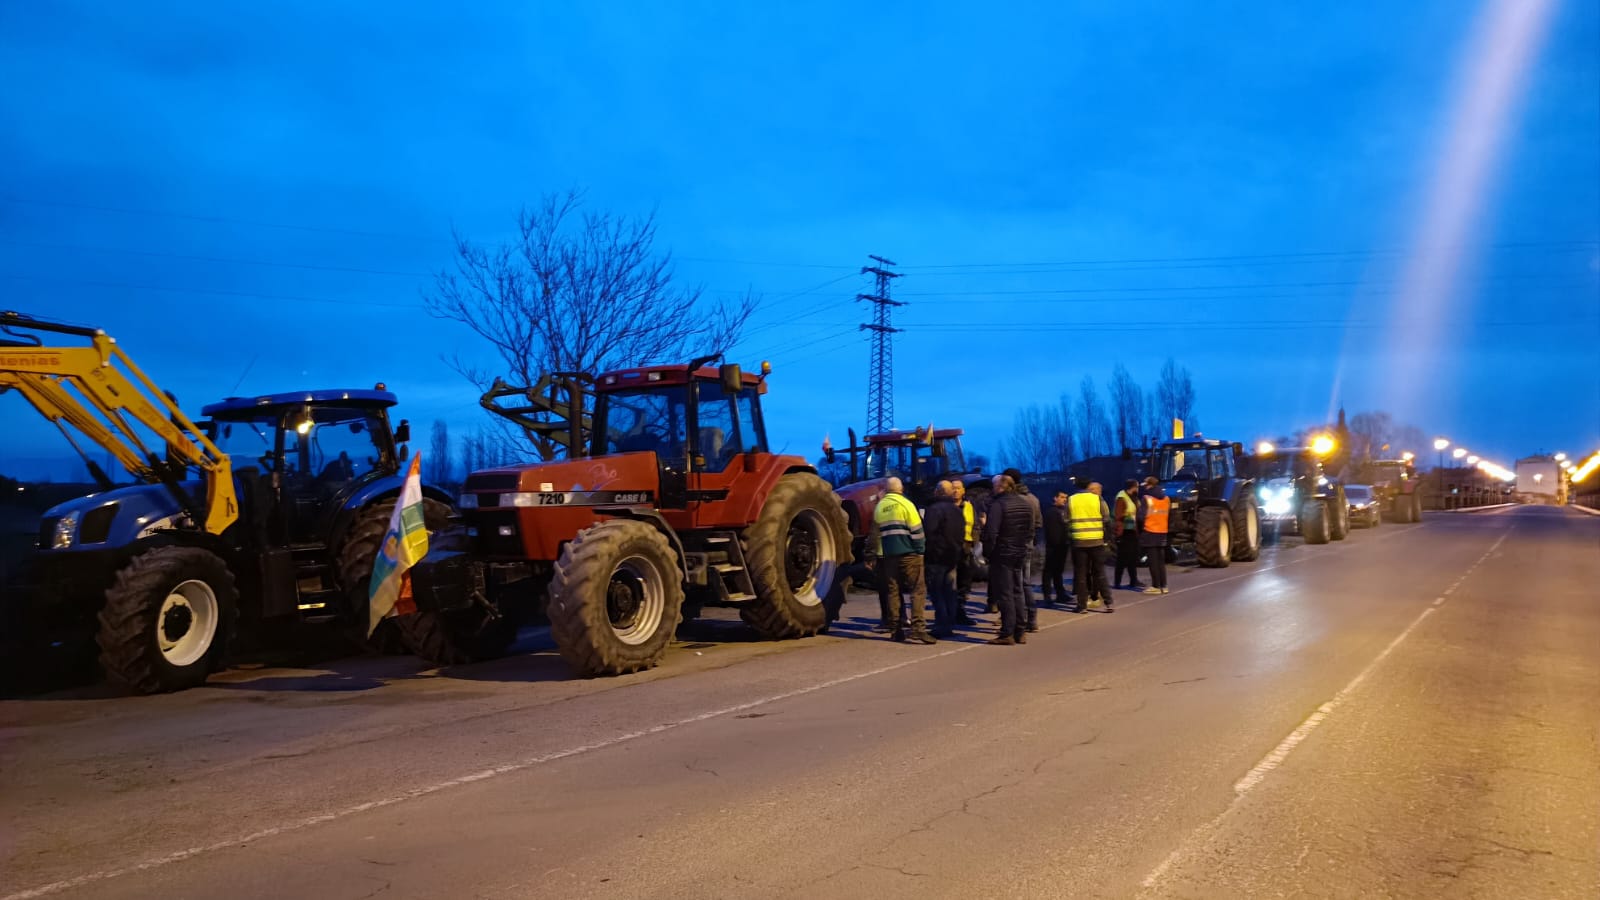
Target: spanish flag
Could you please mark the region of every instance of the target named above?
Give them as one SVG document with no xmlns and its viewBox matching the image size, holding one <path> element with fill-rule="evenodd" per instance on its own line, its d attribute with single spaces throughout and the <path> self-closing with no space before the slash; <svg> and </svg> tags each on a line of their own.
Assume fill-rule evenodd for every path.
<svg viewBox="0 0 1600 900">
<path fill-rule="evenodd" d="M 369 637 L 383 617 L 403 615 L 415 612 L 408 569 L 426 556 L 429 546 L 428 532 L 425 524 L 420 473 L 421 457 L 420 453 L 412 458 L 409 470 L 374 565 L 369 588 Z"/>
</svg>

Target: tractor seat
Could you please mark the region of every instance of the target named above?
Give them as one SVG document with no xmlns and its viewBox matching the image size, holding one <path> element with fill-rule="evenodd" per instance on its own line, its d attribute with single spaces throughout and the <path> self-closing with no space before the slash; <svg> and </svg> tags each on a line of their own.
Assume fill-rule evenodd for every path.
<svg viewBox="0 0 1600 900">
<path fill-rule="evenodd" d="M 715 427 L 704 427 L 699 430 L 699 445 L 700 455 L 708 461 L 720 461 L 724 444 L 724 433 L 722 429 Z"/>
</svg>

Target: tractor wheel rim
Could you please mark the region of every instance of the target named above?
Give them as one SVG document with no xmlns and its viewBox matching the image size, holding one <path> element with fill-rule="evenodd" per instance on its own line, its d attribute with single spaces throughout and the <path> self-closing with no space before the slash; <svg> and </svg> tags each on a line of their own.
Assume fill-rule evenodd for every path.
<svg viewBox="0 0 1600 900">
<path fill-rule="evenodd" d="M 837 570 L 837 556 L 833 531 L 820 510 L 808 508 L 800 511 L 791 523 L 786 536 L 785 559 L 785 572 L 787 583 L 796 601 L 806 606 L 818 605 L 831 586 Z"/>
<path fill-rule="evenodd" d="M 156 635 L 159 651 L 166 661 L 175 666 L 189 666 L 204 658 L 213 644 L 219 620 L 218 605 L 215 594 L 207 583 L 197 580 L 187 580 L 170 589 L 157 614 Z"/>
<path fill-rule="evenodd" d="M 1247 507 L 1246 526 L 1246 534 L 1248 542 L 1248 548 L 1252 550 L 1259 546 L 1260 536 L 1259 514 L 1257 509 L 1253 504 Z"/>
<path fill-rule="evenodd" d="M 663 575 L 652 561 L 642 556 L 629 556 L 620 561 L 614 570 L 608 583 L 606 601 L 608 621 L 617 639 L 627 645 L 638 645 L 646 642 L 657 632 L 665 614 L 665 587 Z"/>
<path fill-rule="evenodd" d="M 1231 528 L 1225 519 L 1219 523 L 1218 534 L 1218 544 L 1219 558 L 1225 560 L 1231 559 Z"/>
</svg>

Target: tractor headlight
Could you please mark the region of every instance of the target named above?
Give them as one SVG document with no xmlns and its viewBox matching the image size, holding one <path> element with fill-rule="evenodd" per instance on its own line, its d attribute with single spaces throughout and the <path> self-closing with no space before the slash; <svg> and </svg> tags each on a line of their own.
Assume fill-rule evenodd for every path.
<svg viewBox="0 0 1600 900">
<path fill-rule="evenodd" d="M 72 547 L 78 522 L 78 512 L 69 512 L 56 522 L 52 536 L 50 549 L 66 549 Z"/>
<path fill-rule="evenodd" d="M 458 499 L 458 508 L 462 510 L 477 509 L 479 506 L 477 493 L 462 493 Z"/>
</svg>

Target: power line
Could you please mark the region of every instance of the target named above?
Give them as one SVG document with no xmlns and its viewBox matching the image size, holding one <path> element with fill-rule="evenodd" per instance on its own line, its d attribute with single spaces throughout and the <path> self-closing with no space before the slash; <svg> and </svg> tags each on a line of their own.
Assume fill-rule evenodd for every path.
<svg viewBox="0 0 1600 900">
<path fill-rule="evenodd" d="M 222 296 L 252 299 L 319 303 L 356 306 L 379 307 L 425 311 L 423 305 L 294 295 L 227 290 L 161 286 L 107 281 L 54 278 L 7 273 L 0 273 L 0 279 L 25 280 L 45 283 L 170 293 Z"/>
<path fill-rule="evenodd" d="M 316 271 L 324 271 L 407 277 L 433 277 L 437 272 L 388 270 L 357 267 L 288 262 L 269 260 L 185 254 L 161 251 L 150 251 L 127 248 L 113 248 L 66 244 L 38 243 L 0 240 L 0 245 L 31 249 L 53 250 L 77 253 L 82 252 L 170 259 Z"/>
<path fill-rule="evenodd" d="M 909 293 L 903 296 L 933 297 L 1062 295 L 1115 292 L 1142 293 L 1187 291 L 1303 289 L 1337 287 L 1378 287 L 1385 283 L 1366 280 L 1329 281 L 1187 285 L 1120 286 L 1068 288 L 964 291 L 941 291 Z M 1478 279 L 1483 282 L 1510 281 L 1515 278 L 1491 278 Z"/>
<path fill-rule="evenodd" d="M 1136 257 L 1020 262 L 985 262 L 923 265 L 904 267 L 913 270 L 927 269 L 932 270 L 1020 268 L 1047 266 L 1072 266 L 1212 262 L 1218 263 L 1307 259 L 1314 261 L 1337 257 L 1362 257 L 1408 254 L 1424 248 L 1374 248 L 1365 250 L 1317 251 L 1200 256 Z M 1600 241 L 1527 241 L 1523 242 L 1505 242 L 1481 246 L 1484 250 L 1546 248 L 1588 249 L 1600 246 Z"/>
</svg>

